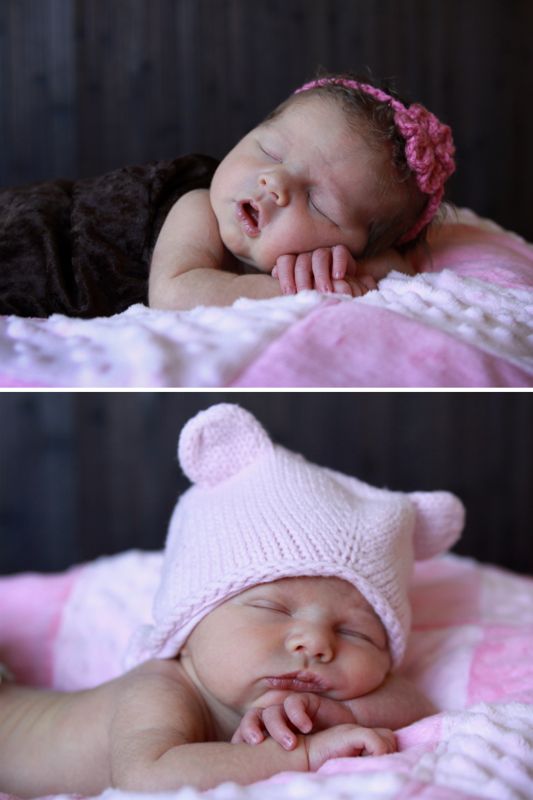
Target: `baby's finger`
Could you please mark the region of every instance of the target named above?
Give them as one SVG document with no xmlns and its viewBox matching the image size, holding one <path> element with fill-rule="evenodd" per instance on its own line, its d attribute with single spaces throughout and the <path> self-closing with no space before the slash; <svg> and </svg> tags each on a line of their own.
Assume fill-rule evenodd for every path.
<svg viewBox="0 0 533 800">
<path fill-rule="evenodd" d="M 396 741 L 393 733 L 384 729 L 376 729 L 362 728 L 360 735 L 361 754 L 366 755 L 372 755 L 374 756 L 387 754 L 396 751 Z"/>
<path fill-rule="evenodd" d="M 308 753 L 310 770 L 315 771 L 327 760 L 331 758 L 371 755 L 384 755 L 395 751 L 396 743 L 388 734 L 360 726 L 347 724 L 342 724 L 308 736 L 304 741 Z"/>
<path fill-rule="evenodd" d="M 365 287 L 367 291 L 377 290 L 377 283 L 375 279 L 370 275 L 365 275 L 363 274 L 358 277 L 359 282 Z"/>
<path fill-rule="evenodd" d="M 344 278 L 348 274 L 355 274 L 356 268 L 355 262 L 350 252 L 346 246 L 342 245 L 337 245 L 332 248 L 332 274 L 333 278 L 339 280 Z"/>
<path fill-rule="evenodd" d="M 318 248 L 312 252 L 312 270 L 314 278 L 315 287 L 318 291 L 325 292 L 332 292 L 333 288 L 331 278 L 331 260 L 332 256 L 330 248 Z"/>
<path fill-rule="evenodd" d="M 292 694 L 287 697 L 284 702 L 284 708 L 288 719 L 296 729 L 305 734 L 311 732 L 313 725 L 313 721 L 308 712 L 308 702 L 305 695 L 300 695 Z"/>
<path fill-rule="evenodd" d="M 388 749 L 387 752 L 391 753 L 397 751 L 397 743 L 395 735 L 393 731 L 389 729 L 381 728 L 376 728 L 375 731 L 382 739 L 385 743 Z"/>
<path fill-rule="evenodd" d="M 294 270 L 294 275 L 297 292 L 304 290 L 313 288 L 311 254 L 306 252 L 298 255 L 296 259 Z"/>
<path fill-rule="evenodd" d="M 287 255 L 283 255 L 278 258 L 275 266 L 278 278 L 283 294 L 294 294 L 296 291 L 296 285 L 294 277 L 294 272 L 296 256 L 289 254 Z"/>
<path fill-rule="evenodd" d="M 231 743 L 237 743 L 258 744 L 263 741 L 265 737 L 262 724 L 262 709 L 252 708 L 245 713 L 240 723 L 231 740 Z"/>
<path fill-rule="evenodd" d="M 377 285 L 374 279 L 370 276 L 362 276 L 358 278 L 346 278 L 351 290 L 352 296 L 355 297 L 360 297 L 366 294 L 367 292 L 377 288 Z"/>
<path fill-rule="evenodd" d="M 289 750 L 293 749 L 297 743 L 297 738 L 289 727 L 285 717 L 283 706 L 270 706 L 264 709 L 262 716 L 264 726 L 271 737 L 281 745 L 284 749 Z"/>
<path fill-rule="evenodd" d="M 333 290 L 335 294 L 344 294 L 349 296 L 353 296 L 352 287 L 351 289 L 351 284 L 348 280 L 342 279 L 344 280 L 337 280 L 333 279 Z"/>
</svg>

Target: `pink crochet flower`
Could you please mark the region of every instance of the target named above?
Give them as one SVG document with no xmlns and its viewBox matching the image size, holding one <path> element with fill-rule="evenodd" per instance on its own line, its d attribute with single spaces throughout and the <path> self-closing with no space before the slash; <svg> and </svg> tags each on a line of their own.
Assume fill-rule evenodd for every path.
<svg viewBox="0 0 533 800">
<path fill-rule="evenodd" d="M 388 102 L 393 109 L 395 124 L 405 141 L 405 152 L 407 163 L 414 174 L 420 190 L 429 196 L 425 209 L 414 225 L 399 239 L 398 244 L 403 244 L 414 239 L 419 233 L 434 217 L 444 194 L 444 184 L 455 170 L 455 149 L 450 127 L 440 122 L 437 117 L 420 104 L 413 104 L 408 107 L 390 95 L 376 87 L 353 80 L 338 78 L 323 78 L 305 84 L 294 93 L 305 91 L 332 83 L 359 90 L 372 96 L 381 102 Z"/>
<path fill-rule="evenodd" d="M 423 106 L 419 104 L 414 104 L 407 108 L 402 108 L 395 110 L 395 122 L 400 132 L 406 141 L 405 150 L 407 162 L 415 174 L 419 188 L 425 193 L 432 195 L 438 192 L 455 169 L 455 164 L 453 159 L 454 149 L 450 127 L 441 123 L 436 117 Z"/>
</svg>

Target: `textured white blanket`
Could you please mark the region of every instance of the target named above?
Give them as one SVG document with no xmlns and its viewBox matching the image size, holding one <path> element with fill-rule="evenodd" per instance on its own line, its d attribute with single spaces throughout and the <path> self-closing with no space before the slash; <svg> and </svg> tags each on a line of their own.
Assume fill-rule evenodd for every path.
<svg viewBox="0 0 533 800">
<path fill-rule="evenodd" d="M 444 331 L 469 344 L 513 363 L 533 373 L 533 290 L 497 286 L 474 278 L 460 278 L 448 269 L 440 273 L 418 275 L 412 278 L 394 271 L 380 282 L 379 290 L 367 294 L 360 302 L 394 311 Z"/>
<path fill-rule="evenodd" d="M 295 296 L 259 301 L 239 300 L 230 308 L 201 307 L 189 312 L 155 311 L 138 304 L 113 317 L 85 320 L 56 315 L 48 319 L 0 318 L 0 371 L 15 383 L 43 386 L 108 387 L 227 387 L 272 342 L 309 314 L 334 302 L 357 304 L 385 309 L 416 321 L 428 329 L 444 331 L 459 341 L 464 342 L 533 374 L 533 290 L 501 287 L 473 278 L 465 278 L 446 271 L 409 277 L 394 271 L 380 282 L 379 290 L 357 299 L 338 298 L 334 301 L 316 292 L 305 292 Z M 321 385 L 318 364 L 316 385 Z"/>
<path fill-rule="evenodd" d="M 212 387 L 228 385 L 249 362 L 272 340 L 325 299 L 314 291 L 297 296 L 263 301 L 239 300 L 231 307 L 200 307 L 188 312 L 157 311 L 138 304 L 111 318 L 79 319 L 56 314 L 47 319 L 0 317 L 0 361 L 2 373 L 22 382 L 51 386 L 100 387 L 178 387 L 187 386 Z"/>
</svg>

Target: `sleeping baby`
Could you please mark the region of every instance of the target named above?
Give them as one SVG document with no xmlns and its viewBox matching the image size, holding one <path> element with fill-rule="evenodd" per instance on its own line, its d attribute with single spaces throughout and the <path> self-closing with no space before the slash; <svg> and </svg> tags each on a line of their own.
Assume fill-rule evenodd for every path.
<svg viewBox="0 0 533 800">
<path fill-rule="evenodd" d="M 194 485 L 180 497 L 171 519 L 161 579 L 154 603 L 153 625 L 139 629 L 130 644 L 127 674 L 95 688 L 69 694 L 33 689 L 5 680 L 0 687 L 0 791 L 25 797 L 67 793 L 95 796 L 110 786 L 139 791 L 175 790 L 187 784 L 205 790 L 227 780 L 245 784 L 285 771 L 313 771 L 333 757 L 383 755 L 395 751 L 394 729 L 433 712 L 430 704 L 412 685 L 393 674 L 404 656 L 410 623 L 408 585 L 414 558 L 428 558 L 449 548 L 463 528 L 463 505 L 449 492 L 401 493 L 375 488 L 346 475 L 318 466 L 272 442 L 260 423 L 241 407 L 222 403 L 196 415 L 182 430 L 179 445 L 180 464 Z"/>
<path fill-rule="evenodd" d="M 393 269 L 410 273 L 411 267 L 401 253 L 422 239 L 442 200 L 445 182 L 454 170 L 452 132 L 420 104 L 408 105 L 369 82 L 335 74 L 306 83 L 241 140 L 218 165 L 213 159 L 193 155 L 140 167 L 128 167 L 98 178 L 75 181 L 58 181 L 0 191 L 0 314 L 47 316 L 54 312 L 87 317 L 118 313 L 137 301 L 166 309 L 188 309 L 200 305 L 230 305 L 239 297 L 266 298 L 308 289 L 358 296 L 376 287 L 376 281 Z"/>
</svg>

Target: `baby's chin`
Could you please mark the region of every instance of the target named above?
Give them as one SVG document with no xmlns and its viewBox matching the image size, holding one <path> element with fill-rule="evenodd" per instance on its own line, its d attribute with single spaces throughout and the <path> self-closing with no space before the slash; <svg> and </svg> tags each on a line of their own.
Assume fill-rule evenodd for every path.
<svg viewBox="0 0 533 800">
<path fill-rule="evenodd" d="M 227 251 L 238 261 L 242 264 L 253 269 L 251 271 L 267 274 L 271 273 L 275 265 L 278 255 L 268 251 L 268 248 L 261 247 L 262 243 L 256 240 L 251 242 L 246 239 L 231 226 L 224 227 L 219 225 L 219 231 L 222 243 Z"/>
<path fill-rule="evenodd" d="M 237 252 L 231 251 L 231 248 L 230 251 L 236 260 L 242 264 L 247 272 L 268 274 L 272 273 L 273 265 L 269 264 L 260 263 L 256 260 L 248 256 L 242 255 Z"/>
</svg>

